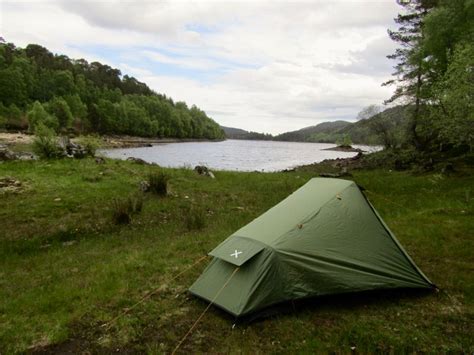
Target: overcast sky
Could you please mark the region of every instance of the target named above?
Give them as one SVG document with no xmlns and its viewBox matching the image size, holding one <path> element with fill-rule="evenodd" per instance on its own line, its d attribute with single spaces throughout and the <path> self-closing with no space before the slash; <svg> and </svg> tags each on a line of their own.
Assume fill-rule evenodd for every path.
<svg viewBox="0 0 474 355">
<path fill-rule="evenodd" d="M 123 74 L 133 75 L 156 91 L 170 96 L 175 100 L 197 105 L 222 125 L 275 134 L 338 119 L 353 120 L 361 109 L 370 104 L 380 104 L 391 95 L 392 88 L 381 87 L 381 83 L 390 77 L 393 63 L 384 56 L 393 52 L 394 46 L 387 34 L 387 28 L 396 28 L 393 19 L 400 9 L 395 0 L 361 1 L 235 1 L 115 1 L 111 0 L 91 1 L 68 0 L 46 1 L 0 1 L 0 35 L 7 41 L 23 47 L 29 43 L 37 43 L 56 53 L 65 54 L 72 58 L 84 58 L 90 62 L 96 60 L 120 69 Z"/>
</svg>

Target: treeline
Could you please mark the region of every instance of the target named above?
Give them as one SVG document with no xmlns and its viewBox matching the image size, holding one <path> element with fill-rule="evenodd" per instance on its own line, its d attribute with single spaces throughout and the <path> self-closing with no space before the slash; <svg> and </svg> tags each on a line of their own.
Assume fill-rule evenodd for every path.
<svg viewBox="0 0 474 355">
<path fill-rule="evenodd" d="M 128 75 L 123 76 L 119 70 L 97 62 L 88 63 L 85 59 L 71 59 L 64 55 L 55 55 L 42 46 L 31 44 L 24 48 L 20 48 L 11 43 L 2 42 L 0 44 L 0 128 L 35 131 L 36 127 L 41 124 L 59 132 L 114 134 L 124 134 L 151 137 L 197 138 L 214 139 L 223 139 L 224 133 L 218 124 L 207 116 L 205 112 L 194 106 L 190 108 L 183 102 L 175 102 L 170 98 L 152 91 L 147 85 Z"/>
<path fill-rule="evenodd" d="M 389 101 L 403 103 L 407 110 L 407 128 L 404 135 L 405 143 L 419 151 L 472 151 L 474 146 L 474 2 L 470 0 L 412 0 L 399 2 L 405 11 L 395 19 L 399 26 L 398 31 L 389 31 L 390 38 L 400 45 L 395 53 L 388 57 L 397 60 L 393 79 L 384 85 L 396 85 L 396 92 Z M 381 132 L 387 133 L 387 130 L 381 127 Z"/>
</svg>

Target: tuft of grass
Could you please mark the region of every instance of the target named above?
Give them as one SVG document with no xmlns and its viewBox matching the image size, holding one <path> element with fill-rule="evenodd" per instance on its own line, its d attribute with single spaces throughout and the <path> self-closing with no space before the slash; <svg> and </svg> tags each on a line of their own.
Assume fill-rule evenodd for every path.
<svg viewBox="0 0 474 355">
<path fill-rule="evenodd" d="M 114 199 L 112 207 L 112 219 L 114 223 L 118 225 L 129 224 L 132 220 L 133 215 L 141 212 L 143 207 L 143 198 L 141 194 L 131 195 L 125 199 Z"/>
<path fill-rule="evenodd" d="M 184 215 L 184 220 L 185 226 L 188 231 L 200 230 L 206 227 L 206 212 L 204 208 L 197 206 L 191 206 L 187 208 L 186 207 Z"/>
<path fill-rule="evenodd" d="M 149 191 L 160 196 L 166 196 L 168 193 L 168 182 L 170 178 L 169 175 L 162 171 L 151 173 L 147 176 L 147 180 L 149 185 Z"/>
</svg>

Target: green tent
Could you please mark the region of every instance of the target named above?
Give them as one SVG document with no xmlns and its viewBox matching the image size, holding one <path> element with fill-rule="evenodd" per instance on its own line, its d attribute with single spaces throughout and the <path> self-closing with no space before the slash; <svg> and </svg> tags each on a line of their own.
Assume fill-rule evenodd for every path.
<svg viewBox="0 0 474 355">
<path fill-rule="evenodd" d="M 235 316 L 242 316 L 281 302 L 315 296 L 379 289 L 404 288 L 431 288 L 435 287 L 410 258 L 384 222 L 354 182 L 340 179 L 314 178 L 284 200 L 250 223 L 237 231 L 209 253 L 214 258 L 205 270 L 190 288 L 190 293 L 209 301 Z"/>
</svg>

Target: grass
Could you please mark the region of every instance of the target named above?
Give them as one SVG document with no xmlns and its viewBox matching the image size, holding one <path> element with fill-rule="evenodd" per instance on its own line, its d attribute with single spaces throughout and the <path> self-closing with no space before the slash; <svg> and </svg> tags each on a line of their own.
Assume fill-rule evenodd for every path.
<svg viewBox="0 0 474 355">
<path fill-rule="evenodd" d="M 0 353 L 46 350 L 54 352 L 79 352 L 86 350 L 97 353 L 121 350 L 152 353 L 171 352 L 207 305 L 185 291 L 204 269 L 207 261 L 197 264 L 178 278 L 174 278 L 233 232 L 259 215 L 294 191 L 317 173 L 316 167 L 288 173 L 255 173 L 215 172 L 216 179 L 210 179 L 185 169 L 165 169 L 169 179 L 167 197 L 144 194 L 142 212 L 135 214 L 128 225 L 116 225 L 112 219 L 114 199 L 138 194 L 140 182 L 164 169 L 129 162 L 108 160 L 100 165 L 88 158 L 83 160 L 31 161 L 0 163 L 0 176 L 12 176 L 28 187 L 21 193 L 0 195 Z M 192 334 L 179 349 L 183 352 L 300 352 L 304 353 L 329 352 L 347 353 L 353 349 L 362 352 L 473 352 L 474 290 L 474 190 L 473 165 L 467 165 L 449 177 L 436 173 L 420 175 L 385 170 L 355 171 L 353 179 L 367 189 L 367 195 L 416 263 L 440 289 L 439 293 L 420 295 L 404 291 L 346 295 L 296 303 L 291 311 L 256 322 L 232 327 L 233 319 L 212 307 Z M 159 287 L 160 291 L 106 328 L 101 326 Z"/>
</svg>

